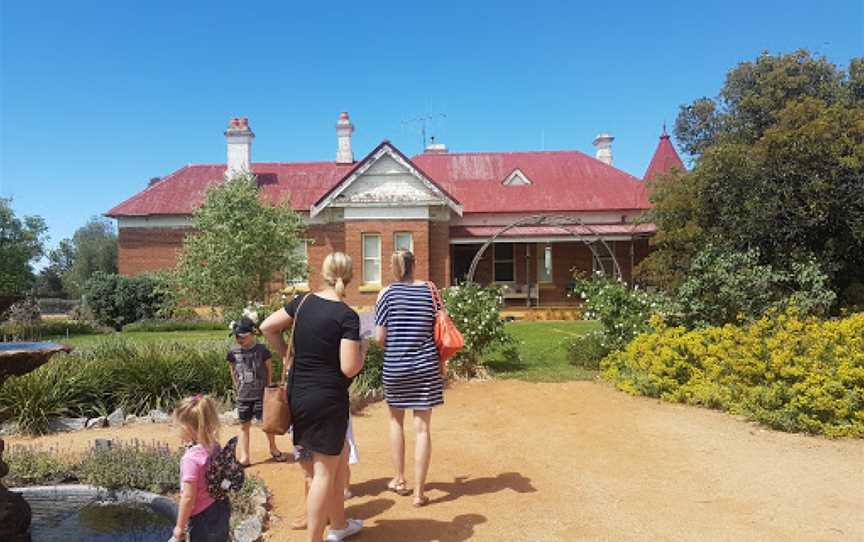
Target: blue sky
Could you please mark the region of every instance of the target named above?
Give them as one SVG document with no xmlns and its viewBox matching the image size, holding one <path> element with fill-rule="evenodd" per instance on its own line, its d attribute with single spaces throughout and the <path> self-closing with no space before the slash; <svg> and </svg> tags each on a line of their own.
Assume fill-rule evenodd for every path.
<svg viewBox="0 0 864 542">
<path fill-rule="evenodd" d="M 574 149 L 593 154 L 591 140 L 600 131 L 614 134 L 614 165 L 639 177 L 645 171 L 664 120 L 672 125 L 679 106 L 701 96 L 716 96 L 727 71 L 740 61 L 753 59 L 763 50 L 786 52 L 802 47 L 817 51 L 841 66 L 864 53 L 864 15 L 861 0 L 804 1 L 614 2 L 345 2 L 312 3 L 286 2 L 48 2 L 19 0 L 0 3 L 0 196 L 13 198 L 17 214 L 41 214 L 49 224 L 52 245 L 70 235 L 92 215 L 99 214 L 144 188 L 149 178 L 167 174 L 188 163 L 224 163 L 224 130 L 231 116 L 247 116 L 257 136 L 253 148 L 253 161 L 333 160 L 336 147 L 334 125 L 340 111 L 349 111 L 355 125 L 354 150 L 360 157 L 383 139 L 390 139 L 409 156 L 421 151 L 418 129 L 404 120 L 434 114 L 428 130 L 454 151 Z"/>
</svg>

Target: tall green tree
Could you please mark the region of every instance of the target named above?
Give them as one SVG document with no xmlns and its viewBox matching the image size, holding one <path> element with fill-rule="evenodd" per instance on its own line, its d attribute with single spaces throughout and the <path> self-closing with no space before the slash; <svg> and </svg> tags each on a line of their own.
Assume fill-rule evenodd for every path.
<svg viewBox="0 0 864 542">
<path fill-rule="evenodd" d="M 651 193 L 654 206 L 648 217 L 657 224 L 661 233 L 654 239 L 655 251 L 639 268 L 642 276 L 670 291 L 679 286 L 699 248 L 709 244 L 731 251 L 757 250 L 762 263 L 783 271 L 812 256 L 831 278 L 831 289 L 842 294 L 864 279 L 864 107 L 864 65 L 861 58 L 851 60 L 848 72 L 805 51 L 778 55 L 763 54 L 753 62 L 745 62 L 730 71 L 717 99 L 702 98 L 682 107 L 676 123 L 676 138 L 694 159 L 693 170 L 663 177 L 656 182 Z"/>
<path fill-rule="evenodd" d="M 113 274 L 117 272 L 117 238 L 112 221 L 95 216 L 75 231 L 71 240 L 72 258 L 72 265 L 62 275 L 64 289 L 69 295 L 76 297 L 80 295 L 82 287 L 91 276 L 98 271 L 108 274 Z M 68 260 L 68 245 L 57 258 Z"/>
<path fill-rule="evenodd" d="M 268 294 L 269 285 L 281 275 L 302 276 L 306 271 L 296 251 L 302 241 L 303 221 L 291 208 L 287 200 L 272 206 L 261 201 L 256 178 L 253 174 L 245 173 L 212 187 L 208 192 L 205 203 L 193 214 L 194 233 L 186 237 L 178 262 L 176 277 L 179 297 L 189 303 L 223 308 L 228 316 L 237 313 L 250 301 L 264 301 Z"/>
<path fill-rule="evenodd" d="M 0 198 L 0 296 L 7 297 L 17 297 L 23 295 L 33 287 L 35 280 L 33 264 L 43 255 L 47 229 L 44 219 L 38 216 L 26 216 L 21 219 L 17 218 L 11 205 L 11 199 L 5 198 Z"/>
<path fill-rule="evenodd" d="M 38 274 L 36 287 L 37 291 L 37 295 L 47 297 L 67 297 L 68 295 L 63 284 L 63 277 L 70 272 L 74 264 L 75 256 L 75 249 L 70 239 L 63 239 L 57 247 L 48 252 L 48 265 L 43 268 Z"/>
</svg>

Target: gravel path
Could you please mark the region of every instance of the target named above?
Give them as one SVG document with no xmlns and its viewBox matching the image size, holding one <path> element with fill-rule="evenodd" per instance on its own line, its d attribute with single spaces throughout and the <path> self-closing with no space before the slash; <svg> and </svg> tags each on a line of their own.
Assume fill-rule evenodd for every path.
<svg viewBox="0 0 864 542">
<path fill-rule="evenodd" d="M 602 383 L 535 384 L 513 381 L 462 383 L 446 391 L 445 405 L 433 414 L 433 461 L 429 479 L 430 506 L 414 510 L 410 497 L 400 497 L 384 489 L 390 473 L 386 436 L 386 405 L 371 405 L 353 421 L 362 459 L 352 472 L 354 498 L 347 502 L 349 516 L 363 518 L 367 527 L 354 541 L 456 542 L 466 540 L 523 541 L 628 540 L 864 540 L 864 441 L 825 439 L 774 432 L 721 413 L 625 395 Z M 274 515 L 268 540 L 305 541 L 304 533 L 290 530 L 287 525 L 302 505 L 302 481 L 299 466 L 267 462 L 266 441 L 261 433 L 253 433 L 253 472 L 263 477 L 274 492 Z M 97 437 L 156 439 L 176 444 L 176 437 L 168 425 L 138 425 L 117 430 L 106 429 L 10 441 L 78 449 Z M 223 429 L 223 439 L 236 430 L 230 427 Z M 409 458 L 414 445 L 409 435 Z M 286 450 L 290 439 L 281 437 Z"/>
</svg>

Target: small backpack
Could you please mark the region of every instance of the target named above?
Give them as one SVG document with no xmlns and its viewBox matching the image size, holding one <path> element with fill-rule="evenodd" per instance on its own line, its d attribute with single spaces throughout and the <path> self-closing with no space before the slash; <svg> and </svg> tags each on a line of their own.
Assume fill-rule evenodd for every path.
<svg viewBox="0 0 864 542">
<path fill-rule="evenodd" d="M 235 451 L 238 438 L 233 436 L 219 452 L 212 456 L 206 470 L 206 477 L 208 493 L 216 500 L 222 500 L 228 497 L 228 491 L 239 491 L 243 486 L 245 479 L 245 475 L 243 467 L 236 459 Z"/>
</svg>

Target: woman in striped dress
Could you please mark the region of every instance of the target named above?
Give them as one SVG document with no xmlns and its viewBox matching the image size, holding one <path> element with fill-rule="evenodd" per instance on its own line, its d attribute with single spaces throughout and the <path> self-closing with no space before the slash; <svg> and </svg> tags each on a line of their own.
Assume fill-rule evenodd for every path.
<svg viewBox="0 0 864 542">
<path fill-rule="evenodd" d="M 383 375 L 385 395 L 389 408 L 389 439 L 395 476 L 388 485 L 389 489 L 401 495 L 410 495 L 404 475 L 404 436 L 403 425 L 405 409 L 412 409 L 415 429 L 414 506 L 419 507 L 429 503 L 424 491 L 431 455 L 431 438 L 430 429 L 432 408 L 443 403 L 443 382 L 439 367 L 439 358 L 433 337 L 435 311 L 429 284 L 414 280 L 414 257 L 411 252 L 402 250 L 393 255 L 392 264 L 395 281 L 380 293 L 376 307 L 376 340 L 384 349 Z"/>
</svg>

